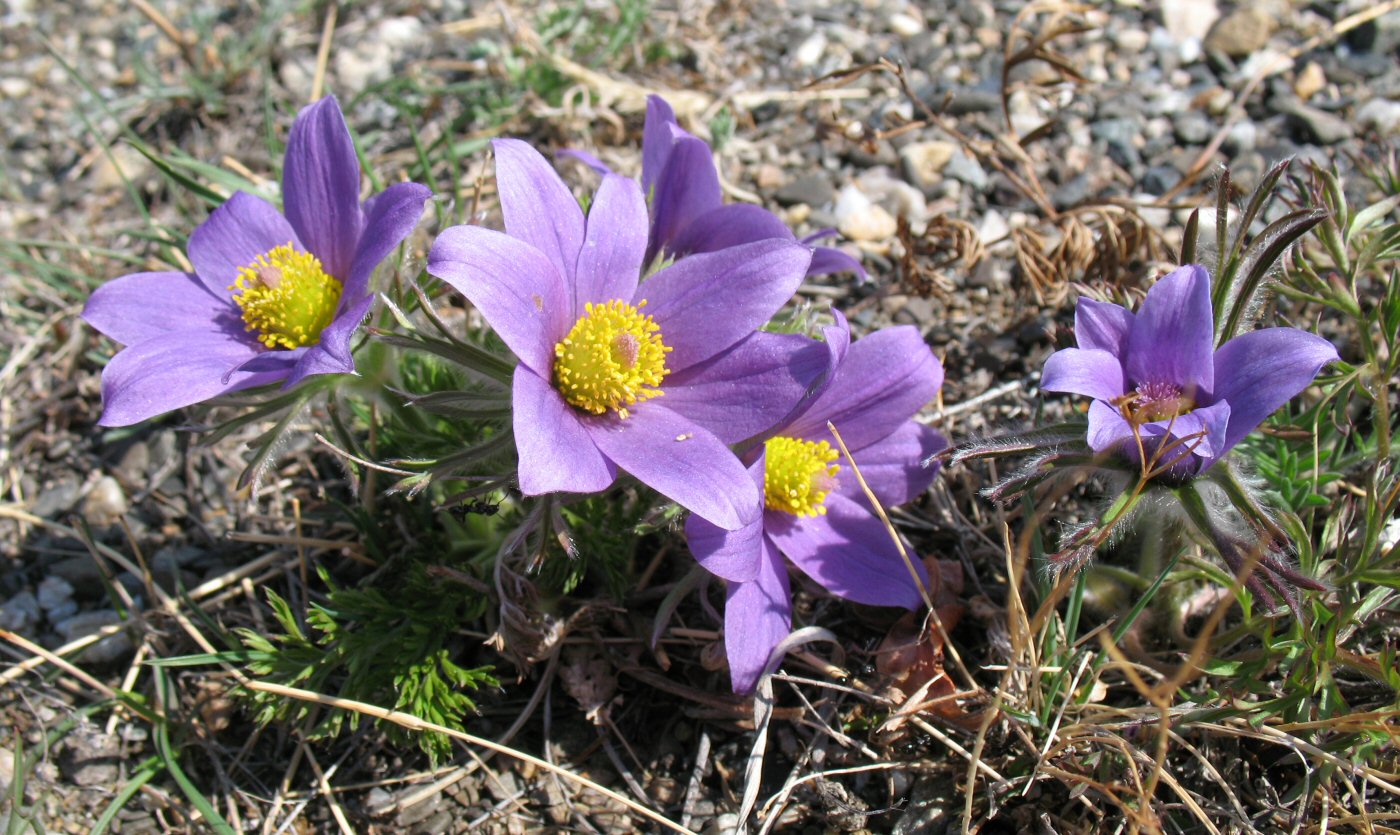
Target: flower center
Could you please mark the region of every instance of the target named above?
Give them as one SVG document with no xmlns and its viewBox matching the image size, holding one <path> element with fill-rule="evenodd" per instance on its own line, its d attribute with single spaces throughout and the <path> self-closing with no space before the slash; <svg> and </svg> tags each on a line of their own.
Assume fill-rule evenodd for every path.
<svg viewBox="0 0 1400 835">
<path fill-rule="evenodd" d="M 241 268 L 237 280 L 228 289 L 235 292 L 234 300 L 241 309 L 247 332 L 258 332 L 258 340 L 268 347 L 289 349 L 318 344 L 323 329 L 333 321 L 342 293 L 342 283 L 326 273 L 318 259 L 312 254 L 294 250 L 290 242 L 260 255 L 249 265 Z"/>
<path fill-rule="evenodd" d="M 1194 400 L 1177 386 L 1168 383 L 1150 382 L 1138 385 L 1133 392 L 1126 394 L 1114 401 L 1123 417 L 1131 424 L 1136 425 L 1171 419 L 1190 412 L 1195 408 Z"/>
<path fill-rule="evenodd" d="M 636 307 L 621 301 L 614 300 L 603 304 L 586 303 L 585 313 L 555 348 L 554 372 L 557 387 L 568 403 L 593 415 L 615 410 L 622 419 L 628 417 L 628 406 L 662 394 L 658 387 L 668 372 L 664 356 L 673 349 L 663 343 L 659 329 L 653 318 L 639 312 L 645 301 Z"/>
<path fill-rule="evenodd" d="M 764 482 L 765 504 L 768 509 L 785 512 L 801 517 L 825 514 L 827 510 L 824 504 L 827 494 L 838 485 L 836 477 L 841 467 L 833 463 L 840 454 L 825 441 L 817 442 L 779 436 L 765 441 L 765 465 Z"/>
</svg>

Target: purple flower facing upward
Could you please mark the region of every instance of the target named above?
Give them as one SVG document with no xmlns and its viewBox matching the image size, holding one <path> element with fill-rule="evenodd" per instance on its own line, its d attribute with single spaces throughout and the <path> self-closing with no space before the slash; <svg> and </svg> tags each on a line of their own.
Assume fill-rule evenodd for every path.
<svg viewBox="0 0 1400 835">
<path fill-rule="evenodd" d="M 650 206 L 650 224 L 644 263 L 650 264 L 659 256 L 674 260 L 692 254 L 718 251 L 735 245 L 768 239 L 797 240 L 791 230 L 774 213 L 753 204 L 725 204 L 710 146 L 680 127 L 668 102 L 653 94 L 648 99 L 643 141 L 642 187 Z M 865 280 L 866 272 L 856 259 L 835 248 L 815 247 L 807 276 L 849 271 Z M 583 151 L 567 151 L 568 155 L 575 157 L 601 173 L 612 173 L 605 164 Z M 835 230 L 825 229 L 801 239 L 803 245 L 835 235 Z"/>
<path fill-rule="evenodd" d="M 1276 327 L 1241 334 L 1215 350 L 1209 274 L 1202 266 L 1191 265 L 1180 267 L 1155 283 L 1135 314 L 1117 305 L 1081 298 L 1076 306 L 1075 325 L 1078 347 L 1056 351 L 1045 364 L 1041 388 L 1093 397 L 1088 413 L 1088 443 L 1096 452 L 1118 452 L 1139 463 L 1146 457 L 1155 472 L 1178 480 L 1200 474 L 1225 455 L 1266 418 L 1309 385 L 1325 364 L 1339 359 L 1336 350 L 1326 339 L 1294 328 Z"/>
<path fill-rule="evenodd" d="M 398 183 L 361 204 L 359 160 L 336 100 L 328 96 L 300 111 L 289 136 L 283 175 L 284 215 L 259 197 L 237 192 L 191 234 L 187 251 L 194 271 L 127 274 L 96 289 L 81 315 L 95 329 L 126 346 L 105 368 L 102 379 L 104 408 L 100 425 L 125 426 L 226 393 L 279 382 L 290 388 L 309 375 L 355 372 L 349 341 L 371 305 L 370 278 L 381 261 L 411 233 L 431 192 L 417 183 Z"/>
<path fill-rule="evenodd" d="M 646 247 L 646 204 L 635 181 L 606 174 L 586 215 L 547 160 L 521 141 L 504 139 L 493 142 L 505 233 L 472 225 L 447 228 L 432 245 L 427 270 L 465 295 L 519 359 L 512 385 L 512 407 L 520 489 L 528 495 L 562 492 L 594 493 L 608 487 L 621 469 L 721 529 L 741 528 L 758 516 L 759 492 L 726 444 L 745 439 L 785 413 L 793 404 L 780 382 L 798 373 L 757 329 L 791 298 L 811 259 L 809 250 L 790 241 L 768 240 L 684 259 L 639 284 Z"/>
<path fill-rule="evenodd" d="M 693 515 L 686 523 L 688 545 L 703 567 L 728 581 L 724 633 L 733 689 L 741 693 L 754 689 L 775 647 L 791 630 L 790 586 L 783 555 L 832 594 L 864 604 L 917 608 L 922 600 L 919 589 L 883 524 L 875 514 L 826 423 L 834 424 L 873 493 L 885 507 L 903 504 L 924 492 L 937 470 L 919 463 L 948 445 L 939 432 L 909 419 L 935 396 L 944 378 L 941 365 L 911 326 L 878 331 L 850 345 L 846 322 L 837 314 L 837 324 L 825 330 L 825 345 L 809 340 L 795 349 L 798 367 L 822 369 L 824 382 L 742 457 L 761 496 L 762 512 L 758 519 L 740 530 L 725 531 Z M 928 581 L 920 559 L 910 558 L 922 582 Z"/>
</svg>

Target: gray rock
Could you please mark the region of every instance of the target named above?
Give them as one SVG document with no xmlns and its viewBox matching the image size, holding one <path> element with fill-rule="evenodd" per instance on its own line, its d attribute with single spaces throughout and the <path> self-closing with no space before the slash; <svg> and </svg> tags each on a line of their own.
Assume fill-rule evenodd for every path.
<svg viewBox="0 0 1400 835">
<path fill-rule="evenodd" d="M 55 631 L 68 642 L 96 633 L 105 627 L 123 623 L 117 612 L 110 610 L 98 610 L 79 613 L 54 625 Z M 79 662 L 91 664 L 108 664 L 129 655 L 133 650 L 132 642 L 125 631 L 119 631 L 84 648 L 78 655 Z"/>
<path fill-rule="evenodd" d="M 150 471 L 151 453 L 149 445 L 143 441 L 136 441 L 123 452 L 114 469 L 117 474 L 129 484 L 140 485 L 145 482 Z"/>
<path fill-rule="evenodd" d="M 74 592 L 74 587 L 62 577 L 52 573 L 40 583 L 37 590 L 37 605 L 45 611 L 50 613 L 55 609 L 66 604 L 72 599 Z M 49 618 L 53 620 L 51 613 Z"/>
<path fill-rule="evenodd" d="M 1165 193 L 1178 184 L 1182 178 L 1182 173 L 1173 166 L 1169 165 L 1155 165 L 1148 168 L 1141 181 L 1141 187 L 1147 192 L 1158 195 Z"/>
<path fill-rule="evenodd" d="M 87 598 L 99 595 L 103 589 L 101 572 L 91 556 L 75 556 L 60 561 L 48 567 L 51 577 L 65 581 L 77 595 Z"/>
<path fill-rule="evenodd" d="M 39 624 L 42 618 L 41 606 L 34 594 L 26 590 L 18 593 L 0 606 L 0 628 L 19 633 L 27 633 Z"/>
<path fill-rule="evenodd" d="M 813 172 L 801 176 L 777 189 L 773 197 L 781 206 L 789 206 L 801 204 L 817 207 L 830 203 L 834 196 L 835 192 L 829 176 L 824 173 Z"/>
<path fill-rule="evenodd" d="M 53 518 L 69 511 L 77 504 L 81 494 L 81 486 L 75 478 L 65 476 L 60 478 L 41 492 L 29 510 L 35 515 L 46 518 Z"/>
<path fill-rule="evenodd" d="M 1186 111 L 1178 114 L 1173 120 L 1173 134 L 1180 143 L 1190 145 L 1203 145 L 1209 141 L 1214 133 L 1214 128 L 1209 119 L 1203 114 L 1198 111 Z"/>
<path fill-rule="evenodd" d="M 1259 135 L 1259 128 L 1254 122 L 1247 120 L 1241 120 L 1230 127 L 1222 143 L 1222 149 L 1233 156 L 1254 150 L 1258 143 Z"/>
<path fill-rule="evenodd" d="M 975 159 L 966 155 L 963 151 L 959 150 L 950 159 L 944 169 L 944 174 L 948 177 L 958 181 L 978 191 L 985 191 L 990 183 L 990 179 L 980 163 Z"/>
<path fill-rule="evenodd" d="M 1083 203 L 1090 197 L 1091 186 L 1089 177 L 1083 173 L 1073 177 L 1055 189 L 1050 196 L 1052 203 L 1057 210 L 1064 210 Z"/>
<path fill-rule="evenodd" d="M 116 734 L 106 734 L 89 725 L 83 725 L 65 738 L 65 747 L 59 762 L 64 775 L 75 784 L 81 786 L 113 786 L 119 775 L 118 764 L 121 753 L 121 743 Z"/>
<path fill-rule="evenodd" d="M 1400 102 L 1380 98 L 1370 100 L 1357 109 L 1355 116 L 1357 123 L 1363 128 L 1372 129 L 1384 137 L 1400 132 Z"/>
<path fill-rule="evenodd" d="M 1306 105 L 1292 97 L 1276 97 L 1273 105 L 1275 110 L 1288 116 L 1290 122 L 1306 140 L 1323 145 L 1335 144 L 1352 138 L 1354 131 L 1347 121 L 1337 116 L 1317 108 Z"/>
</svg>

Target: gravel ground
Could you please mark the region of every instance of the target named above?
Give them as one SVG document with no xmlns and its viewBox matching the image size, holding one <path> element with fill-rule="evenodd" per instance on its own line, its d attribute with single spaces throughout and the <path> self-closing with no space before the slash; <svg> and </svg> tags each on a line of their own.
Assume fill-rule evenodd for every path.
<svg viewBox="0 0 1400 835">
<path fill-rule="evenodd" d="M 1377 158 L 1400 130 L 1400 14 L 1376 3 L 1185 0 L 1099 3 L 1068 16 L 1015 2 L 912 3 L 895 0 L 764 3 L 657 2 L 646 6 L 638 36 L 605 55 L 582 22 L 536 53 L 553 13 L 505 3 L 409 1 L 361 3 L 338 11 L 324 87 L 340 96 L 369 163 L 387 179 L 419 175 L 404 103 L 421 112 L 420 139 L 520 134 L 549 147 L 584 146 L 627 173 L 639 170 L 640 95 L 662 91 L 699 133 L 731 121 L 715 138 L 731 199 L 759 199 L 803 232 L 833 226 L 862 254 L 873 281 L 822 278 L 803 290 L 814 303 L 839 303 L 861 330 L 898 322 L 919 326 L 948 369 L 935 420 L 953 438 L 1025 426 L 1039 407 L 1034 380 L 1068 318 L 1075 282 L 1133 290 L 1173 260 L 1186 214 L 1199 205 L 1222 162 L 1246 194 L 1273 161 Z M 93 553 L 87 542 L 141 556 L 157 586 L 217 584 L 204 610 L 228 625 L 252 624 L 251 586 L 294 578 L 297 555 L 257 540 L 288 536 L 291 520 L 341 494 L 336 465 L 307 438 L 293 444 L 258 499 L 234 491 L 245 434 L 208 447 L 170 422 L 124 430 L 97 430 L 100 367 L 113 348 L 74 318 L 91 286 L 126 272 L 157 267 L 151 229 L 187 233 L 208 210 L 176 188 L 124 136 L 257 181 L 276 178 L 264 137 L 284 130 L 313 87 L 326 4 L 144 4 L 10 0 L 0 7 L 0 240 L 7 263 L 0 273 L 0 479 L 6 516 L 0 516 L 0 628 L 51 649 L 88 634 L 106 635 L 74 661 L 106 687 L 121 687 L 134 659 L 198 651 L 144 579 Z M 222 699 L 226 677 L 179 676 L 184 715 L 198 717 L 190 768 L 210 791 L 239 787 L 224 812 L 268 833 L 270 797 L 284 797 L 277 825 L 305 798 L 296 831 L 336 831 L 338 809 L 361 832 L 629 831 L 637 824 L 620 810 L 536 770 L 501 762 L 429 793 L 393 780 L 424 772 L 425 760 L 365 729 L 312 750 L 284 727 L 253 734 L 251 718 Z M 732 827 L 750 740 L 742 714 L 683 699 L 653 678 L 623 677 L 625 695 L 607 733 L 556 687 L 519 744 L 624 792 L 632 779 L 653 803 L 709 832 Z M 794 795 L 784 826 L 940 833 L 961 807 L 944 748 L 924 736 L 900 754 L 921 767 L 812 784 Z M 85 722 L 52 749 L 25 786 L 50 831 L 84 832 L 153 744 L 142 721 Z M 999 600 L 1001 546 L 967 532 L 988 524 L 972 473 L 950 471 L 936 497 L 908 514 L 927 551 L 963 560 L 974 586 Z M 36 747 L 46 730 L 100 693 L 63 675 L 6 679 L 0 745 Z M 794 774 L 865 762 L 799 723 L 775 723 L 765 799 Z M 176 783 L 162 777 L 117 815 L 121 833 L 194 829 Z M 471 732 L 494 738 L 517 716 L 540 682 L 538 668 L 488 700 Z M 1038 808 L 1068 809 L 1069 799 L 1050 790 L 1008 800 L 987 832 L 1029 827 Z M 858 635 L 879 635 L 884 625 L 807 595 L 802 614 L 845 618 Z M 304 751 L 346 788 L 337 807 L 318 797 L 313 769 L 285 767 Z M 548 67 L 569 92 L 549 105 L 522 68 Z M 684 694 L 713 689 L 723 678 L 702 670 L 673 677 Z M 143 632 L 111 628 L 125 605 L 148 613 Z M 585 4 L 595 26 L 617 21 L 629 5 Z M 967 654 L 993 664 L 997 650 L 972 626 Z M 1032 59 L 1020 54 L 1033 34 L 1064 26 Z M 482 167 L 476 152 L 461 175 L 469 189 Z M 416 237 L 420 258 L 436 229 L 426 222 Z M 338 540 L 345 531 L 329 524 L 306 535 Z M 591 68 L 550 61 L 550 50 Z M 9 662 L 32 656 L 7 644 Z"/>
</svg>

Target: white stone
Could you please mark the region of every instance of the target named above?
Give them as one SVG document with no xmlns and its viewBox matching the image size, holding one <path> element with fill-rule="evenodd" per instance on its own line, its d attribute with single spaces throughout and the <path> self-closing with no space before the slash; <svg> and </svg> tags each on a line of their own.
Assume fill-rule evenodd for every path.
<svg viewBox="0 0 1400 835">
<path fill-rule="evenodd" d="M 1356 112 L 1356 120 L 1362 128 L 1372 128 L 1382 135 L 1389 135 L 1400 132 L 1400 102 L 1384 99 L 1371 99 L 1361 106 Z"/>
<path fill-rule="evenodd" d="M 894 235 L 897 229 L 897 221 L 888 211 L 873 202 L 855 184 L 848 184 L 841 191 L 836 202 L 835 214 L 839 231 L 847 238 L 857 241 L 873 241 L 886 239 Z"/>
<path fill-rule="evenodd" d="M 1221 16 L 1216 0 L 1163 0 L 1161 7 L 1162 18 L 1166 29 L 1178 43 L 1190 38 L 1203 39 L 1212 25 Z"/>
</svg>

